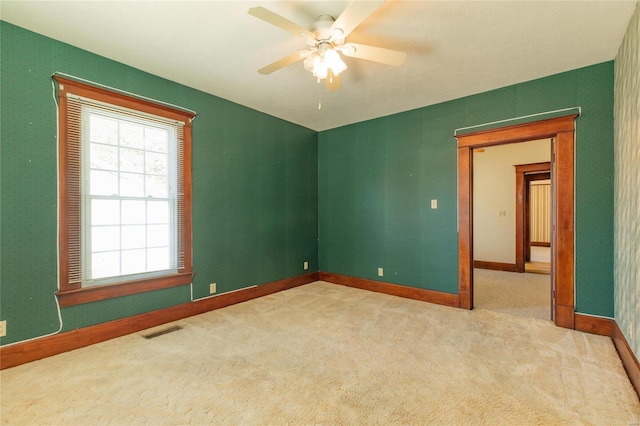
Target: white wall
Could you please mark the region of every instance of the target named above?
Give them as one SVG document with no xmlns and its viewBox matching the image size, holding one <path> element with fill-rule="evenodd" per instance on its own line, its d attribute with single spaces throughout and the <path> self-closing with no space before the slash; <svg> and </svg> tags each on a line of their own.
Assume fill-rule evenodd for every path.
<svg viewBox="0 0 640 426">
<path fill-rule="evenodd" d="M 615 319 L 637 358 L 640 358 L 640 176 L 638 166 L 640 162 L 640 3 L 631 20 L 615 61 L 614 108 L 614 139 L 615 169 L 614 200 L 614 275 Z"/>
<path fill-rule="evenodd" d="M 549 139 L 485 148 L 484 152 L 473 152 L 473 173 L 474 195 L 473 206 L 474 236 L 474 260 L 515 264 L 515 165 L 545 162 L 550 161 L 550 153 L 551 147 Z M 504 217 L 499 215 L 499 211 L 505 211 Z"/>
</svg>

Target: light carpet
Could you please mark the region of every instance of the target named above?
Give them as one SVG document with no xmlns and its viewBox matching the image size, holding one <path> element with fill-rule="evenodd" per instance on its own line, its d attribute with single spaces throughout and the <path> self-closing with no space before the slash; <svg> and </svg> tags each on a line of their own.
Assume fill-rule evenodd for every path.
<svg viewBox="0 0 640 426">
<path fill-rule="evenodd" d="M 609 338 L 558 328 L 547 322 L 533 319 L 513 318 L 506 322 L 503 314 L 483 310 L 467 311 L 321 282 L 317 282 L 172 323 L 184 329 L 149 340 L 141 337 L 146 331 L 2 371 L 2 424 L 119 424 L 249 424 L 477 424 L 602 424 L 634 425 L 640 421 L 640 404 Z"/>
<path fill-rule="evenodd" d="M 536 318 L 550 321 L 551 316 L 550 311 L 551 297 L 550 292 L 551 284 L 549 275 L 510 272 L 480 269 L 475 268 L 474 273 L 474 308 L 479 309 L 485 309 L 501 313 L 527 318 Z"/>
</svg>

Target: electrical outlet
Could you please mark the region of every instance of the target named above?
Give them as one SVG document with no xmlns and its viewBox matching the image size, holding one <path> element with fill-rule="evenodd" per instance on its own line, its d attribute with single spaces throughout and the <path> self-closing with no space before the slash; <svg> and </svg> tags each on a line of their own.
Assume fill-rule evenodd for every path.
<svg viewBox="0 0 640 426">
<path fill-rule="evenodd" d="M 0 337 L 5 337 L 6 335 L 6 320 L 2 320 L 4 321 L 0 321 Z"/>
<path fill-rule="evenodd" d="M 303 264 L 303 266 L 304 270 L 308 270 L 309 266 L 309 262 L 307 261 L 306 260 Z"/>
<path fill-rule="evenodd" d="M 212 294 L 216 293 L 216 283 L 211 283 L 210 286 L 210 294 Z"/>
<path fill-rule="evenodd" d="M 383 275 L 383 269 L 384 268 L 380 267 L 378 269 L 378 276 L 382 277 Z"/>
</svg>

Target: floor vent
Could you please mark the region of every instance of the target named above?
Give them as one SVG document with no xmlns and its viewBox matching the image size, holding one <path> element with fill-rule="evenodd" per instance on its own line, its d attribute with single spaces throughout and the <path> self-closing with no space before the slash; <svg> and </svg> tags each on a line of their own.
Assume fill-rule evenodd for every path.
<svg viewBox="0 0 640 426">
<path fill-rule="evenodd" d="M 182 329 L 182 327 L 175 325 L 177 326 L 172 326 L 165 329 L 146 335 L 142 336 L 146 339 L 150 339 L 164 335 L 172 332 L 177 331 Z"/>
</svg>

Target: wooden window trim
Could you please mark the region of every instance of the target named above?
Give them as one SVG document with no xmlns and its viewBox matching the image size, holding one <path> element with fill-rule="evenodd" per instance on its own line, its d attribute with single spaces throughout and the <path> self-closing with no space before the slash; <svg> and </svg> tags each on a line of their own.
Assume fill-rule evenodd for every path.
<svg viewBox="0 0 640 426">
<path fill-rule="evenodd" d="M 59 290 L 56 294 L 62 307 L 119 297 L 183 285 L 190 284 L 193 276 L 192 263 L 192 179 L 191 175 L 192 161 L 192 139 L 191 122 L 195 114 L 143 99 L 136 98 L 125 94 L 86 84 L 58 76 L 53 76 L 58 83 L 59 165 L 58 181 L 59 192 Z M 68 110 L 67 97 L 68 93 L 106 103 L 178 121 L 183 122 L 183 162 L 182 175 L 183 205 L 182 232 L 179 237 L 183 246 L 184 266 L 175 273 L 160 276 L 91 287 L 82 287 L 78 284 L 69 284 L 69 269 L 70 261 L 69 248 L 70 236 L 69 217 L 73 213 L 69 202 L 71 190 L 66 180 L 71 168 L 68 147 Z"/>
<path fill-rule="evenodd" d="M 121 282 L 114 284 L 109 284 L 92 287 L 87 287 L 64 291 L 59 291 L 57 294 L 61 307 L 65 307 L 118 297 L 126 296 L 145 292 L 168 288 L 190 284 L 192 281 L 193 273 L 178 273 L 176 274 L 164 275 L 157 277 Z"/>
</svg>

